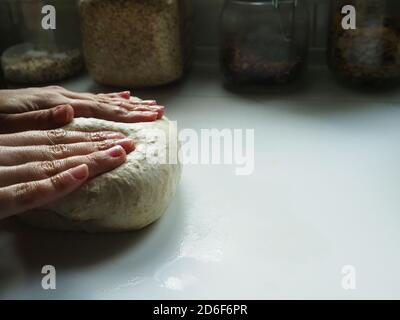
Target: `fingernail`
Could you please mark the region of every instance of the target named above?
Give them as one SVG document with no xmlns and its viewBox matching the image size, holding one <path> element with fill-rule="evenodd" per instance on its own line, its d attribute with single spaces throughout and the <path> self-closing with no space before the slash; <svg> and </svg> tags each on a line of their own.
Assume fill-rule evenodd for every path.
<svg viewBox="0 0 400 320">
<path fill-rule="evenodd" d="M 140 101 L 140 103 L 150 105 L 157 105 L 157 101 L 155 100 L 142 100 L 144 101 Z"/>
<path fill-rule="evenodd" d="M 107 152 L 110 156 L 114 158 L 118 158 L 122 156 L 124 153 L 124 149 L 119 145 L 117 146 L 116 146 L 108 150 Z"/>
<path fill-rule="evenodd" d="M 88 166 L 84 164 L 70 170 L 70 174 L 76 179 L 79 180 L 83 180 L 87 178 L 89 173 L 88 170 Z"/>
<path fill-rule="evenodd" d="M 158 114 L 158 118 L 162 119 L 161 118 L 165 115 L 165 107 L 163 106 L 159 106 L 160 108 Z"/>
<path fill-rule="evenodd" d="M 131 152 L 135 149 L 134 142 L 132 139 L 126 138 L 128 139 L 124 139 L 117 141 L 116 142 L 117 145 L 123 147 L 125 151 L 127 154 Z"/>
<path fill-rule="evenodd" d="M 131 98 L 130 97 L 130 91 L 123 91 L 125 92 L 121 92 L 117 94 L 124 98 L 127 99 Z"/>
</svg>

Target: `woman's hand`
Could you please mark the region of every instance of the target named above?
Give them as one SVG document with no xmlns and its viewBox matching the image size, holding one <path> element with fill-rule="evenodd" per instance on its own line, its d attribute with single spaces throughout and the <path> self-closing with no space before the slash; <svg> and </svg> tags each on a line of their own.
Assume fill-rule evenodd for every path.
<svg viewBox="0 0 400 320">
<path fill-rule="evenodd" d="M 91 178 L 119 167 L 126 161 L 126 155 L 134 150 L 134 145 L 132 139 L 127 139 L 122 133 L 110 132 L 98 132 L 88 133 L 72 131 L 65 131 L 60 129 L 49 131 L 34 131 L 12 134 L 0 135 L 0 219 L 21 213 L 28 210 L 44 206 L 66 195 L 80 187 L 84 182 Z"/>
<path fill-rule="evenodd" d="M 6 133 L 19 132 L 29 130 L 47 130 L 61 127 L 71 122 L 74 117 L 90 117 L 119 122 L 145 122 L 154 121 L 162 117 L 164 113 L 164 107 L 157 105 L 156 101 L 137 101 L 130 97 L 129 91 L 119 93 L 105 94 L 80 93 L 69 91 L 61 87 L 55 86 L 50 87 L 21 89 L 15 90 L 0 90 L 0 133 Z"/>
</svg>

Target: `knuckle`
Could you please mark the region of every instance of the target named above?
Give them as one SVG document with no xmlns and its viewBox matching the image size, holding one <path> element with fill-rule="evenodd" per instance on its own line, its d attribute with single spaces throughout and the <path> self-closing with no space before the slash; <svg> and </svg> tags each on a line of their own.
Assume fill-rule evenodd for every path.
<svg viewBox="0 0 400 320">
<path fill-rule="evenodd" d="M 83 163 L 87 164 L 90 168 L 97 167 L 98 167 L 100 162 L 99 157 L 95 154 L 90 154 L 92 155 L 87 155 L 84 160 Z"/>
<path fill-rule="evenodd" d="M 88 105 L 88 110 L 92 116 L 93 116 L 97 115 L 102 108 L 101 107 L 101 103 L 98 102 L 94 100 L 92 100 Z"/>
<path fill-rule="evenodd" d="M 62 129 L 54 129 L 56 130 L 51 130 L 47 132 L 47 136 L 52 144 L 56 144 L 59 141 L 66 137 L 68 133 L 67 132 L 66 130 Z"/>
<path fill-rule="evenodd" d="M 48 85 L 47 89 L 57 91 L 59 91 L 63 89 L 61 86 L 53 85 L 49 86 Z"/>
<path fill-rule="evenodd" d="M 96 155 L 94 154 L 89 154 L 91 155 L 87 155 L 83 156 L 83 162 L 81 163 L 85 163 L 89 165 L 95 162 L 96 160 Z"/>
<path fill-rule="evenodd" d="M 113 143 L 109 141 L 100 141 L 102 142 L 98 142 L 96 145 L 97 150 L 101 151 L 106 150 L 113 146 Z"/>
<path fill-rule="evenodd" d="M 68 152 L 68 147 L 65 145 L 57 144 L 59 145 L 54 145 L 49 147 L 51 157 L 57 159 L 61 158 L 67 154 Z"/>
<path fill-rule="evenodd" d="M 104 96 L 97 96 L 96 99 L 97 102 L 101 104 L 105 103 L 109 103 L 110 101 L 110 99 L 108 99 Z"/>
<path fill-rule="evenodd" d="M 48 177 L 52 176 L 57 173 L 58 173 L 60 167 L 60 163 L 57 161 L 44 161 L 39 164 L 41 171 Z"/>
<path fill-rule="evenodd" d="M 38 185 L 35 181 L 30 183 L 26 183 L 22 184 L 16 186 L 15 195 L 15 197 L 16 205 L 24 207 L 32 205 L 37 199 L 38 195 Z"/>
<path fill-rule="evenodd" d="M 126 109 L 119 107 L 116 108 L 112 111 L 116 114 L 115 115 L 119 116 L 123 116 L 127 115 L 128 111 Z"/>
<path fill-rule="evenodd" d="M 92 133 L 87 133 L 88 139 L 89 141 L 94 142 L 98 142 L 106 139 L 106 137 L 105 133 L 101 132 L 90 132 Z"/>
<path fill-rule="evenodd" d="M 87 156 L 87 163 L 91 169 L 95 171 L 96 172 L 102 172 L 113 168 L 113 163 L 114 163 L 113 159 L 109 157 L 105 154 L 100 152 L 98 152 Z"/>
<path fill-rule="evenodd" d="M 59 175 L 52 176 L 50 179 L 50 181 L 52 185 L 55 190 L 60 191 L 64 190 L 66 188 L 66 184 L 62 174 L 57 174 Z"/>
<path fill-rule="evenodd" d="M 50 101 L 54 102 L 57 98 L 58 94 L 53 91 L 49 91 L 51 90 L 48 91 L 43 93 L 42 95 L 42 99 L 46 101 Z M 50 109 L 49 109 L 45 111 L 48 111 L 47 115 L 50 115 Z M 41 109 L 38 107 L 36 107 L 36 109 Z"/>
</svg>

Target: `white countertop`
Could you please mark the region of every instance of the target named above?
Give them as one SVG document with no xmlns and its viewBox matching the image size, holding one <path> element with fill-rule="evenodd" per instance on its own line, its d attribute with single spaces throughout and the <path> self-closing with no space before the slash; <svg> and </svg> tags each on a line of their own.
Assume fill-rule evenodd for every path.
<svg viewBox="0 0 400 320">
<path fill-rule="evenodd" d="M 186 80 L 177 86 L 154 90 L 140 90 L 134 93 L 143 98 L 154 98 L 167 106 L 169 119 L 177 120 L 180 129 L 187 128 L 242 128 L 255 129 L 255 173 L 250 176 L 236 176 L 234 166 L 186 165 L 177 196 L 162 219 L 144 231 L 129 234 L 93 235 L 44 232 L 4 222 L 0 224 L 0 298 L 169 299 L 207 299 L 344 298 L 400 298 L 400 92 L 388 92 L 384 94 L 356 92 L 337 85 L 325 67 L 312 67 L 300 88 L 272 89 L 265 93 L 258 92 L 237 94 L 222 88 L 217 66 L 202 64 L 197 66 Z M 55 265 L 57 272 L 57 289 L 52 292 L 41 289 L 42 265 Z M 101 90 L 87 76 L 64 83 L 68 88 L 81 91 L 96 91 Z M 345 290 L 342 286 L 342 267 L 352 265 L 356 273 L 356 290 Z"/>
</svg>

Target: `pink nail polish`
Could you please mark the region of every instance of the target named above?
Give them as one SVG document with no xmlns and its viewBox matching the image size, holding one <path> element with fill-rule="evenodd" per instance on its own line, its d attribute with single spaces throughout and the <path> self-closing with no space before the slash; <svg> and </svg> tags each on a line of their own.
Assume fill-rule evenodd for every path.
<svg viewBox="0 0 400 320">
<path fill-rule="evenodd" d="M 70 172 L 73 177 L 78 180 L 83 180 L 87 178 L 89 173 L 88 172 L 88 166 L 86 165 L 81 165 L 77 167 L 70 170 Z"/>
<path fill-rule="evenodd" d="M 125 92 L 120 92 L 119 95 L 124 98 L 127 99 L 129 99 L 131 94 L 130 95 L 130 91 L 123 91 Z"/>
<path fill-rule="evenodd" d="M 144 100 L 142 101 L 139 102 L 145 105 L 157 105 L 157 101 L 155 100 Z"/>
<path fill-rule="evenodd" d="M 130 153 L 131 152 L 135 149 L 134 145 L 134 141 L 132 139 L 126 138 L 128 139 L 123 139 L 116 142 L 116 144 L 120 146 L 124 149 L 126 153 Z"/>
<path fill-rule="evenodd" d="M 117 146 L 116 146 L 112 148 L 107 151 L 110 156 L 114 158 L 118 158 L 122 156 L 124 153 L 124 149 L 119 145 Z"/>
</svg>

